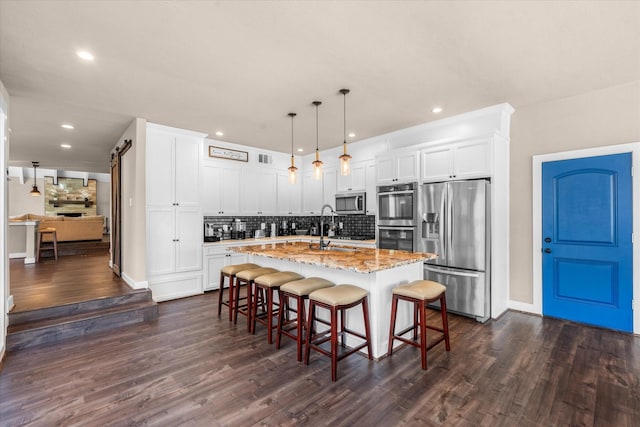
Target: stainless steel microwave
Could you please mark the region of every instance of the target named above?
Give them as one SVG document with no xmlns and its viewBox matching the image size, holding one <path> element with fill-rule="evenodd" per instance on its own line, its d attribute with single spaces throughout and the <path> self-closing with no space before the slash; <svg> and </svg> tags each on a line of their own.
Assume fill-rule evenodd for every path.
<svg viewBox="0 0 640 427">
<path fill-rule="evenodd" d="M 335 210 L 337 214 L 366 214 L 366 192 L 350 192 L 348 193 L 336 193 Z"/>
</svg>

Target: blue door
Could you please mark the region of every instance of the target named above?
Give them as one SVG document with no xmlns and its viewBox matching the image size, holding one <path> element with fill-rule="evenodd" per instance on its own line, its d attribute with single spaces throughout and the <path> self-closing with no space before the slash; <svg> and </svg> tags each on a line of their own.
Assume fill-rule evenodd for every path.
<svg viewBox="0 0 640 427">
<path fill-rule="evenodd" d="M 631 332 L 633 327 L 632 300 L 632 188 L 631 174 L 632 157 L 629 153 L 542 163 L 542 233 L 543 315 L 550 316 L 627 332 Z"/>
</svg>

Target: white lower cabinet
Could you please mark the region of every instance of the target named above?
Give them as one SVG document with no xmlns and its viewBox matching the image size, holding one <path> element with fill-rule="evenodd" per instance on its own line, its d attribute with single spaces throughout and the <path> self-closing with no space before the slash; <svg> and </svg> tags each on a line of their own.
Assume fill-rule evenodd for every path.
<svg viewBox="0 0 640 427">
<path fill-rule="evenodd" d="M 231 251 L 229 245 L 217 245 L 205 247 L 204 254 L 205 275 L 204 278 L 204 290 L 207 291 L 219 289 L 220 285 L 220 271 L 224 266 L 236 264 L 245 263 L 247 258 L 246 254 L 238 254 Z"/>
</svg>

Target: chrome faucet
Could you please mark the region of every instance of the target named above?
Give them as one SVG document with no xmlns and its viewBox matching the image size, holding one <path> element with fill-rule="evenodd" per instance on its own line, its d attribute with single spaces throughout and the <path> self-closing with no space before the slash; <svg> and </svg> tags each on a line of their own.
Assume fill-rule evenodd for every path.
<svg viewBox="0 0 640 427">
<path fill-rule="evenodd" d="M 321 210 L 320 231 L 320 239 L 319 246 L 320 250 L 324 250 L 328 247 L 330 243 L 328 242 L 324 242 L 323 234 L 324 230 L 324 211 L 327 207 L 330 211 L 332 216 L 332 218 L 335 213 L 334 209 L 328 204 L 323 205 Z"/>
</svg>

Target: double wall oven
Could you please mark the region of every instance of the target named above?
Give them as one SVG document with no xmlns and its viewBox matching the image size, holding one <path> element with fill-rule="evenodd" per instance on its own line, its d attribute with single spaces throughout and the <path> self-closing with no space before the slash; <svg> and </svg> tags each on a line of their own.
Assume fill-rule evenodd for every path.
<svg viewBox="0 0 640 427">
<path fill-rule="evenodd" d="M 418 232 L 418 183 L 404 183 L 377 187 L 378 207 L 378 248 L 385 249 L 393 249 L 411 251 L 417 250 Z"/>
</svg>

